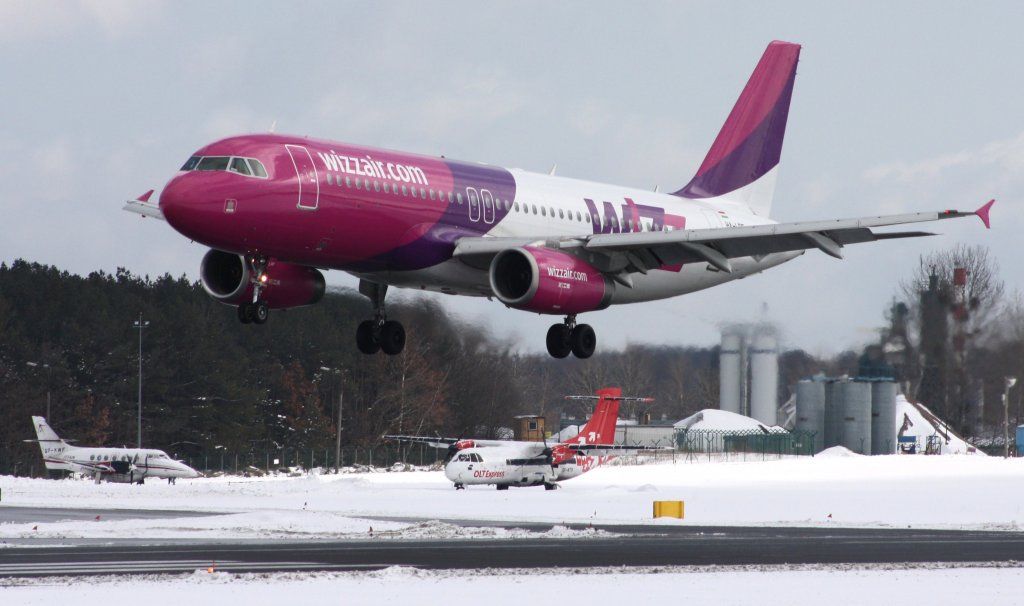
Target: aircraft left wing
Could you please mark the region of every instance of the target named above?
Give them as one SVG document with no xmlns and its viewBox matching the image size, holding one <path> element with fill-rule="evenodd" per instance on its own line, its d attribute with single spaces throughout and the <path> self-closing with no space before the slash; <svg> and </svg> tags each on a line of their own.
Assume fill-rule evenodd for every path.
<svg viewBox="0 0 1024 606">
<path fill-rule="evenodd" d="M 976 211 L 964 212 L 953 210 L 808 222 L 798 222 L 706 229 L 598 234 L 583 237 L 551 238 L 510 238 L 468 237 L 457 240 L 454 256 L 487 259 L 507 248 L 530 245 L 561 249 L 579 254 L 592 253 L 586 256 L 598 270 L 614 276 L 636 272 L 645 274 L 650 270 L 673 264 L 706 262 L 721 271 L 732 273 L 730 259 L 750 256 L 761 257 L 774 253 L 797 251 L 816 248 L 836 258 L 841 258 L 844 245 L 889 239 L 935 235 L 919 231 L 875 233 L 870 228 L 921 223 L 976 215 L 989 227 L 989 211 L 995 201 L 991 200 Z"/>
</svg>

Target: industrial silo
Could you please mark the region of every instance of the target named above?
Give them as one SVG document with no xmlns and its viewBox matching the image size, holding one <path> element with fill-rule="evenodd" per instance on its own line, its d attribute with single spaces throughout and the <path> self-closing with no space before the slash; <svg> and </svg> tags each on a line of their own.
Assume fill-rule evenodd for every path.
<svg viewBox="0 0 1024 606">
<path fill-rule="evenodd" d="M 826 386 L 826 395 L 824 413 L 824 428 L 823 445 L 826 449 L 840 444 L 842 439 L 842 421 L 844 416 L 843 403 L 844 394 L 843 386 L 850 381 L 844 379 L 829 380 Z"/>
<path fill-rule="evenodd" d="M 744 375 L 743 352 L 744 338 L 741 333 L 733 331 L 726 331 L 722 333 L 720 356 L 720 409 L 742 415 L 743 388 Z"/>
<path fill-rule="evenodd" d="M 884 454 L 895 454 L 897 446 L 896 410 L 897 383 L 890 381 L 879 381 L 872 383 L 872 399 L 871 407 L 872 411 L 871 428 L 871 454 L 875 455 Z"/>
<path fill-rule="evenodd" d="M 749 352 L 751 375 L 750 402 L 750 416 L 762 423 L 769 426 L 777 424 L 778 397 L 778 357 L 777 340 L 774 334 L 767 331 L 757 332 L 753 339 Z"/>
<path fill-rule="evenodd" d="M 825 381 L 803 380 L 796 384 L 796 409 L 794 431 L 814 432 L 814 444 L 812 452 L 817 453 L 824 449 L 825 431 L 824 433 L 825 415 L 826 385 Z"/>
<path fill-rule="evenodd" d="M 843 395 L 841 444 L 851 451 L 860 454 L 870 454 L 872 444 L 871 440 L 872 412 L 872 392 L 871 383 L 863 381 L 851 381 L 843 383 Z"/>
</svg>

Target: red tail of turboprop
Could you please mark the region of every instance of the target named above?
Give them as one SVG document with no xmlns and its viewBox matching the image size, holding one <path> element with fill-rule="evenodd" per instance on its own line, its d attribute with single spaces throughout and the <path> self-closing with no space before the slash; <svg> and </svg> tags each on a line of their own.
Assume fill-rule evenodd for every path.
<svg viewBox="0 0 1024 606">
<path fill-rule="evenodd" d="M 595 396 L 567 396 L 566 399 L 599 400 L 589 421 L 583 427 L 578 435 L 564 442 L 566 444 L 614 444 L 615 430 L 622 401 L 652 402 L 654 398 L 622 397 L 620 388 L 605 388 L 597 391 Z"/>
</svg>

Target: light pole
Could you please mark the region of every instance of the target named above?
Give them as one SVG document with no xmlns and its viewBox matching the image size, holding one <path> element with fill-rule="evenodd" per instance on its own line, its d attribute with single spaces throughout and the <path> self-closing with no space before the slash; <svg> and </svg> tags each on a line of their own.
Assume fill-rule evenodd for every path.
<svg viewBox="0 0 1024 606">
<path fill-rule="evenodd" d="M 46 416 L 47 422 L 52 424 L 53 422 L 51 418 L 51 380 L 52 370 L 51 366 L 47 363 L 40 364 L 35 362 L 26 362 L 26 365 L 35 368 L 41 366 L 47 369 L 47 393 Z"/>
<path fill-rule="evenodd" d="M 149 326 L 150 321 L 143 321 L 143 314 L 140 312 L 138 321 L 133 322 L 133 326 L 139 330 L 139 353 L 138 357 L 139 361 L 138 396 L 137 442 L 137 448 L 142 449 L 142 356 L 142 341 L 143 329 Z"/>
<path fill-rule="evenodd" d="M 1005 387 L 1003 396 L 1004 412 L 1004 458 L 1009 458 L 1009 453 L 1008 420 L 1009 390 L 1015 385 L 1017 380 L 1016 377 L 1005 377 Z"/>
<path fill-rule="evenodd" d="M 343 397 L 344 381 L 341 370 L 321 366 L 321 370 L 327 372 L 331 372 L 339 376 L 338 411 L 337 424 L 336 429 L 335 452 L 335 474 L 339 473 L 340 469 L 340 453 L 341 435 L 343 415 Z"/>
</svg>

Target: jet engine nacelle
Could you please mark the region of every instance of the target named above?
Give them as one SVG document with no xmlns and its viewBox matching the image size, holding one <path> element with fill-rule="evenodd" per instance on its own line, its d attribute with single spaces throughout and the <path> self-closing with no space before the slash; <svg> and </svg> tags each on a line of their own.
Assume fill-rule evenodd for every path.
<svg viewBox="0 0 1024 606">
<path fill-rule="evenodd" d="M 321 272 L 316 269 L 270 259 L 266 264 L 264 286 L 259 297 L 272 309 L 283 309 L 314 304 L 321 300 L 325 292 L 325 281 Z M 200 271 L 201 285 L 212 298 L 227 304 L 236 305 L 253 301 L 253 285 L 250 265 L 242 256 L 213 249 L 204 256 Z"/>
<path fill-rule="evenodd" d="M 615 285 L 600 272 L 587 263 L 565 252 L 541 247 L 527 247 L 506 249 L 495 256 L 490 265 L 489 274 L 491 288 L 499 300 L 511 307 L 541 313 L 567 315 L 602 309 L 608 307 Z"/>
</svg>

